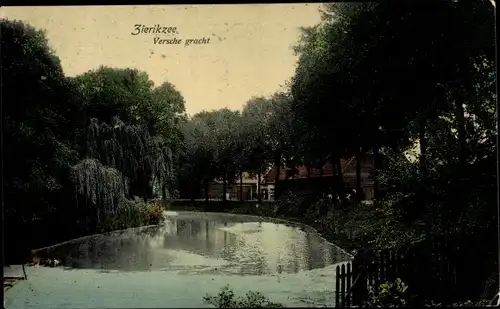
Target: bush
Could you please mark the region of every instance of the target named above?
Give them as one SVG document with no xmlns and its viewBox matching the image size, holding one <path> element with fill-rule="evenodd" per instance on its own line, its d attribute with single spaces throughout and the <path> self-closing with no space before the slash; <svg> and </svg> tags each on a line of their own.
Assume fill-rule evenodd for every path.
<svg viewBox="0 0 500 309">
<path fill-rule="evenodd" d="M 159 204 L 153 203 L 155 204 L 148 204 L 144 206 L 141 210 L 142 210 L 143 222 L 147 224 L 144 225 L 154 225 L 158 224 L 162 222 L 164 217 L 163 213 L 163 209 Z"/>
<path fill-rule="evenodd" d="M 214 306 L 217 308 L 280 308 L 285 307 L 281 304 L 272 302 L 267 298 L 260 293 L 251 291 L 246 294 L 245 297 L 235 297 L 234 293 L 227 284 L 226 286 L 222 288 L 218 295 L 214 296 L 207 295 L 203 299 L 205 304 L 209 304 Z"/>
<path fill-rule="evenodd" d="M 284 192 L 276 202 L 274 206 L 274 212 L 275 216 L 279 217 L 298 218 L 303 218 L 308 210 L 317 200 L 316 196 L 306 191 L 302 191 L 294 192 L 289 190 L 289 191 Z"/>
<path fill-rule="evenodd" d="M 126 200 L 124 206 L 116 210 L 116 212 L 101 219 L 98 228 L 101 232 L 105 232 L 148 225 L 155 225 L 160 223 L 163 219 L 163 208 L 157 204 L 148 204 L 137 198 L 133 200 Z"/>
<path fill-rule="evenodd" d="M 408 292 L 408 286 L 406 285 L 398 278 L 395 282 L 387 282 L 376 287 L 370 287 L 367 300 L 363 303 L 362 307 L 399 307 L 416 306 L 419 302 L 418 298 L 410 295 Z M 472 300 L 457 302 L 452 304 L 451 307 L 486 307 L 490 301 L 486 299 L 481 299 L 476 301 L 470 301 Z M 420 304 L 426 307 L 445 307 L 442 303 L 431 301 L 425 301 Z"/>
<path fill-rule="evenodd" d="M 375 287 L 370 287 L 367 300 L 364 302 L 363 307 L 403 307 L 408 306 L 410 298 L 407 292 L 408 286 L 406 285 L 399 278 L 393 282 L 387 282 Z"/>
</svg>

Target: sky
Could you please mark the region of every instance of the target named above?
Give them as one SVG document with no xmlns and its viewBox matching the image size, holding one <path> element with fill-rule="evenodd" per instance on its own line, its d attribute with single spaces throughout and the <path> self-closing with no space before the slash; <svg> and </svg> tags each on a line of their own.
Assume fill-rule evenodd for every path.
<svg viewBox="0 0 500 309">
<path fill-rule="evenodd" d="M 0 7 L 1 18 L 21 20 L 39 29 L 46 29 L 49 43 L 59 57 L 66 75 L 73 76 L 95 69 L 102 65 L 120 68 L 134 68 L 147 72 L 155 86 L 169 80 L 185 97 L 187 113 L 192 115 L 200 111 L 224 108 L 239 109 L 253 96 L 267 96 L 280 89 L 293 75 L 297 59 L 292 49 L 300 37 L 300 27 L 313 26 L 319 22 L 321 3 L 309 4 L 248 4 L 232 5 L 90 6 L 14 7 Z M 159 24 L 160 34 L 141 33 L 134 36 L 136 25 L 151 27 Z M 180 44 L 174 44 L 173 39 L 180 40 Z"/>
</svg>

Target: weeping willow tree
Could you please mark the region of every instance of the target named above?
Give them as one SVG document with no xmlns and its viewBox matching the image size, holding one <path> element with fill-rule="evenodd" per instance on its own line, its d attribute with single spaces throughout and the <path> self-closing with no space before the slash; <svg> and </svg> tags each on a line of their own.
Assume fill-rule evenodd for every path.
<svg viewBox="0 0 500 309">
<path fill-rule="evenodd" d="M 130 225 L 138 225 L 145 222 L 133 222 L 133 220 L 139 220 L 137 214 L 141 205 L 137 197 L 141 197 L 145 200 L 150 197 L 153 181 L 167 183 L 173 178 L 172 153 L 160 136 L 151 136 L 144 125 L 127 125 L 116 117 L 112 123 L 108 124 L 97 119 L 91 119 L 87 133 L 87 157 L 72 168 L 71 177 L 77 193 L 77 200 L 82 201 L 86 205 L 85 210 L 86 225 L 94 219 L 97 226 L 106 226 L 106 228 L 118 228 L 124 221 Z M 130 197 L 135 197 L 135 201 L 131 201 Z"/>
<path fill-rule="evenodd" d="M 145 199 L 152 196 L 152 183 L 154 179 L 161 184 L 169 182 L 173 175 L 172 152 L 163 139 L 159 136 L 151 136 L 145 126 L 137 125 L 127 125 L 116 117 L 111 125 L 109 125 L 96 119 L 91 120 L 88 131 L 87 145 L 88 157 L 97 159 L 107 166 L 113 167 L 120 171 L 124 176 L 130 178 L 130 196 L 139 196 Z"/>
<path fill-rule="evenodd" d="M 105 166 L 95 159 L 84 159 L 72 168 L 71 175 L 78 196 L 77 201 L 82 199 L 85 204 L 84 212 L 85 220 L 85 227 L 88 228 L 88 224 L 95 219 L 98 226 L 112 218 L 116 217 L 119 212 L 129 206 L 126 199 L 126 194 L 128 190 L 128 179 L 121 174 L 117 169 Z"/>
</svg>

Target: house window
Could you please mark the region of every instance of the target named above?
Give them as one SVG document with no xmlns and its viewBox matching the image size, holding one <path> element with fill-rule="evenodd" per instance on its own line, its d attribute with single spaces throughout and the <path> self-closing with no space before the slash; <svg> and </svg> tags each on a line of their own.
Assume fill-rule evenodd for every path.
<svg viewBox="0 0 500 309">
<path fill-rule="evenodd" d="M 266 200 L 268 199 L 268 190 L 266 189 L 262 189 L 261 192 L 262 192 L 261 195 L 265 201 Z"/>
<path fill-rule="evenodd" d="M 274 199 L 274 188 L 270 188 L 272 189 L 269 189 L 269 199 L 272 199 L 270 200 Z"/>
</svg>

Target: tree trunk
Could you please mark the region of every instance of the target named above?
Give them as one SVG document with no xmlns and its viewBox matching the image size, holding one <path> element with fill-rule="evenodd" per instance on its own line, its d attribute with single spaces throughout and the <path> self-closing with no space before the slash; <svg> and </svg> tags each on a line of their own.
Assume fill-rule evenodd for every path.
<svg viewBox="0 0 500 309">
<path fill-rule="evenodd" d="M 148 202 L 150 187 L 149 182 L 147 178 L 148 177 L 143 176 L 139 182 L 143 182 L 138 185 L 142 187 L 142 193 L 144 202 L 146 203 Z"/>
<path fill-rule="evenodd" d="M 343 174 L 341 160 L 340 156 L 336 156 L 335 159 L 336 165 L 335 163 L 334 168 L 336 168 L 336 181 L 341 193 L 345 194 L 345 185 L 343 179 Z"/>
<path fill-rule="evenodd" d="M 147 183 L 146 188 L 147 199 L 152 199 L 154 196 L 154 190 L 153 183 L 147 180 L 146 179 Z"/>
<path fill-rule="evenodd" d="M 362 200 L 363 198 L 361 180 L 361 151 L 359 150 L 355 152 L 356 168 L 356 197 L 354 197 L 358 200 Z"/>
<path fill-rule="evenodd" d="M 318 166 L 319 170 L 319 180 L 318 178 L 316 184 L 319 185 L 319 188 L 318 188 L 322 193 L 325 188 L 326 187 L 323 176 L 324 175 L 323 164 L 321 164 Z"/>
<path fill-rule="evenodd" d="M 195 186 L 193 183 L 190 187 L 190 198 L 193 203 L 195 200 Z"/>
<path fill-rule="evenodd" d="M 261 187 L 260 189 L 261 181 L 261 171 L 259 168 L 258 175 L 257 191 L 258 197 L 258 202 L 260 203 L 262 201 L 261 192 Z"/>
<path fill-rule="evenodd" d="M 166 188 L 166 184 L 163 183 L 162 186 L 162 199 L 165 201 L 167 199 Z"/>
<path fill-rule="evenodd" d="M 223 177 L 223 201 L 227 201 L 226 192 L 227 194 L 226 178 L 226 172 L 224 172 Z"/>
<path fill-rule="evenodd" d="M 281 168 L 281 163 L 280 159 L 275 159 L 276 174 L 275 175 L 275 187 L 278 184 L 280 176 Z"/>
<path fill-rule="evenodd" d="M 239 192 L 240 201 L 243 201 L 243 177 L 242 173 L 243 173 L 240 169 L 240 176 L 239 174 L 240 182 L 240 192 Z"/>
<path fill-rule="evenodd" d="M 205 197 L 205 201 L 208 202 L 209 200 L 209 181 L 207 180 L 206 179 L 204 183 L 205 187 L 204 193 Z"/>
<path fill-rule="evenodd" d="M 373 163 L 374 163 L 373 172 L 373 183 L 374 199 L 378 199 L 380 195 L 380 190 L 378 172 L 379 167 L 380 169 L 379 162 L 379 156 L 380 158 L 379 152 L 379 148 L 377 144 L 373 149 L 373 154 L 374 158 Z"/>
<path fill-rule="evenodd" d="M 465 163 L 465 159 L 466 155 L 465 156 L 466 148 L 466 141 L 465 124 L 464 109 L 463 105 L 460 100 L 459 102 L 456 102 L 456 111 L 455 109 L 456 115 L 458 136 L 459 150 L 458 156 L 459 160 L 460 168 L 463 168 Z"/>
<path fill-rule="evenodd" d="M 461 98 L 455 101 L 455 114 L 458 137 L 458 158 L 457 181 L 455 187 L 455 192 L 453 196 L 455 208 L 450 212 L 448 212 L 448 215 L 455 215 L 455 210 L 463 208 L 464 194 L 463 196 L 464 188 L 464 174 L 466 174 L 467 142 L 466 144 L 465 113 L 463 104 L 461 99 L 466 97 L 467 94 L 462 91 L 460 91 L 461 96 L 458 97 Z"/>
<path fill-rule="evenodd" d="M 427 167 L 426 159 L 427 161 L 426 150 L 427 146 L 425 132 L 426 134 L 426 120 L 423 116 L 419 124 L 419 140 L 420 154 L 419 158 L 420 164 L 420 169 L 422 177 L 425 178 L 426 174 L 426 165 Z"/>
<path fill-rule="evenodd" d="M 275 193 L 274 194 L 275 200 L 277 196 L 277 191 L 279 180 L 281 169 L 281 155 L 280 155 L 275 158 L 276 173 L 275 177 L 274 190 Z"/>
</svg>

